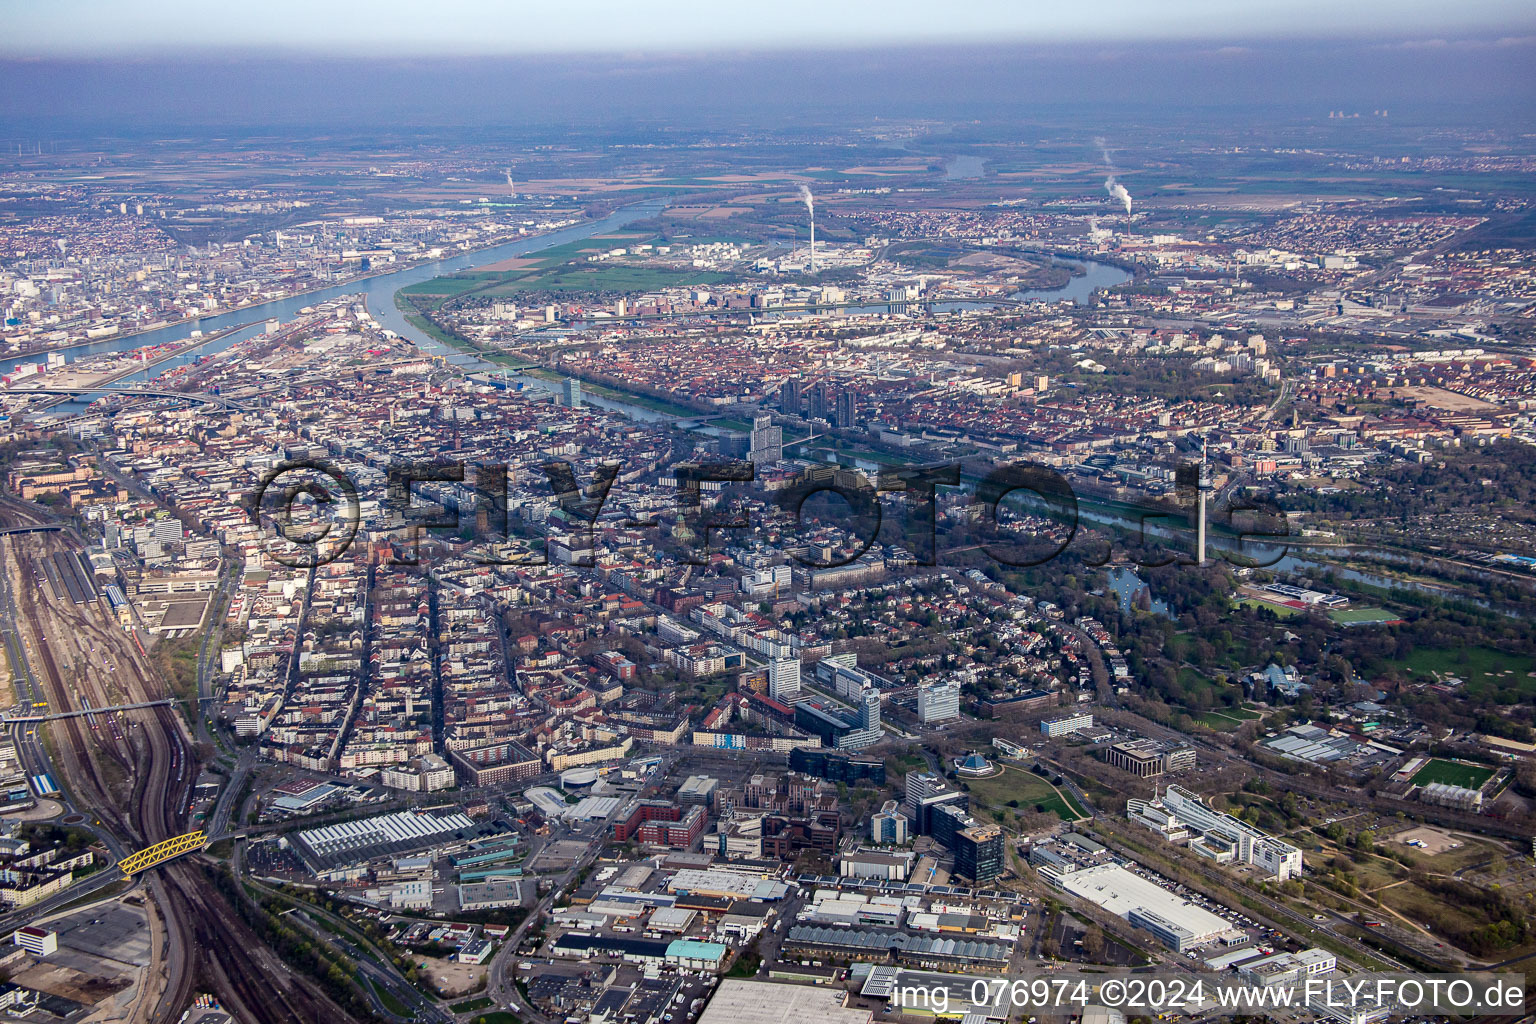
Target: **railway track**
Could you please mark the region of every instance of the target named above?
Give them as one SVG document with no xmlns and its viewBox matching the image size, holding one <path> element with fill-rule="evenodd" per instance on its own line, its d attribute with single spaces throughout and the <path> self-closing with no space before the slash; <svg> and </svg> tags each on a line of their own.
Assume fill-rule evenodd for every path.
<svg viewBox="0 0 1536 1024">
<path fill-rule="evenodd" d="M 191 914 L 193 940 L 200 953 L 203 968 L 219 987 L 228 1008 L 238 1008 L 237 1019 L 269 1024 L 308 1024 L 351 1021 L 351 1015 L 297 977 L 232 911 L 197 862 L 172 863 L 163 873 L 166 886 Z"/>
<path fill-rule="evenodd" d="M 71 588 L 61 572 L 78 553 L 78 543 L 62 532 L 0 536 L 0 571 L 11 573 L 19 630 L 25 639 L 46 699 L 53 710 L 80 710 L 166 698 L 168 690 L 143 648 L 110 619 L 99 598 L 75 574 Z M 166 923 L 165 984 L 145 1019 L 156 1022 L 175 1020 L 191 1001 L 195 987 L 210 988 L 240 1021 L 252 1024 L 311 1024 L 316 1021 L 346 1023 L 352 1017 L 306 980 L 295 976 L 235 912 L 196 859 L 166 864 L 146 880 Z M 195 747 L 174 707 L 164 705 L 108 714 L 83 716 L 51 722 L 59 770 L 78 805 L 94 814 L 104 830 L 131 849 L 184 833 L 190 793 L 199 774 Z M 46 524 L 46 513 L 8 496 L 0 496 L 0 526 L 21 527 Z"/>
<path fill-rule="evenodd" d="M 77 798 L 91 807 L 106 827 L 126 840 L 132 841 L 141 838 L 128 829 L 118 810 L 123 804 L 123 794 L 114 792 L 99 758 L 112 761 L 125 776 L 132 771 L 132 751 L 119 742 L 91 743 L 89 736 L 91 730 L 86 720 L 77 718 L 60 720 L 62 745 L 77 756 L 63 758 L 65 778 Z M 78 707 L 58 661 L 53 644 L 48 638 L 35 581 L 39 571 L 27 550 L 32 538 L 8 538 L 3 542 L 10 547 L 20 577 L 13 589 L 17 599 L 21 629 L 42 670 L 40 680 L 49 706 L 62 709 Z"/>
</svg>

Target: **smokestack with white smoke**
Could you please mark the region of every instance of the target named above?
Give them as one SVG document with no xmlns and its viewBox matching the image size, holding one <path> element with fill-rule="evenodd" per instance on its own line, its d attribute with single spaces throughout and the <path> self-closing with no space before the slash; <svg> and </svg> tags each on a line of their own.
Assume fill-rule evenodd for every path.
<svg viewBox="0 0 1536 1024">
<path fill-rule="evenodd" d="M 509 168 L 505 170 L 505 174 L 510 196 L 514 198 L 516 197 L 514 181 Z"/>
<path fill-rule="evenodd" d="M 808 186 L 801 184 L 799 191 L 800 197 L 807 209 L 810 220 L 810 273 L 816 273 L 814 198 Z"/>
<path fill-rule="evenodd" d="M 1118 202 L 1122 204 L 1127 215 L 1131 214 L 1132 204 L 1132 198 L 1124 186 L 1117 181 L 1115 173 L 1115 166 L 1110 152 L 1102 136 L 1094 140 L 1100 151 L 1105 165 L 1112 172 L 1107 176 L 1104 186 L 1107 193 Z"/>
<path fill-rule="evenodd" d="M 1123 205 L 1127 215 L 1131 214 L 1132 204 L 1132 198 L 1124 186 L 1119 183 L 1113 174 L 1107 177 L 1104 186 L 1106 191 L 1115 199 Z"/>
</svg>

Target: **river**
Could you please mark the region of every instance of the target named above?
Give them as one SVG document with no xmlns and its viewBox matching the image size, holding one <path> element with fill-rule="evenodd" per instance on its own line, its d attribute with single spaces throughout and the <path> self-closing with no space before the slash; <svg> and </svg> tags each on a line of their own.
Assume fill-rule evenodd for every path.
<svg viewBox="0 0 1536 1024">
<path fill-rule="evenodd" d="M 292 320 L 300 309 L 346 295 L 364 294 L 370 312 L 383 326 L 437 353 L 446 350 L 407 322 L 394 305 L 394 295 L 401 288 L 427 280 L 598 235 L 654 215 L 666 205 L 658 200 L 625 207 L 602 219 L 396 271 L 177 324 L 134 335 L 110 338 L 67 350 L 71 360 L 81 355 L 115 352 L 187 339 L 194 329 L 209 334 L 245 323 L 251 325 L 201 349 L 201 354 L 221 350 L 261 332 L 267 319 Z M 8 373 L 20 364 L 46 359 L 46 353 L 35 354 L 0 360 L 0 373 Z M 451 362 L 481 363 L 473 357 L 454 352 Z M 180 364 L 170 362 L 161 365 L 162 370 Z"/>
<path fill-rule="evenodd" d="M 219 352 L 262 332 L 268 320 L 290 321 L 301 309 L 342 296 L 363 294 L 368 309 L 381 325 L 464 370 L 501 373 L 501 367 L 441 343 L 409 323 L 395 305 L 394 296 L 400 289 L 421 282 L 613 231 L 635 221 L 651 217 L 665 207 L 664 202 L 655 200 L 629 206 L 598 220 L 400 270 L 133 335 L 110 338 L 67 350 L 72 360 L 81 355 L 117 352 L 187 339 L 195 329 L 209 336 L 236 326 L 240 328 L 120 380 L 117 384 L 141 383 L 202 356 Z M 1059 288 L 1021 291 L 1010 298 L 1052 301 L 1067 299 L 1083 305 L 1096 289 L 1114 286 L 1132 278 L 1129 273 L 1112 265 L 1085 260 L 1080 262 L 1086 272 Z M 586 403 L 650 422 L 671 422 L 680 417 L 590 393 L 585 396 Z M 508 373 L 508 379 L 534 390 L 553 391 L 552 384 L 535 377 Z M 933 308 L 941 313 L 989 305 L 984 301 L 937 303 Z M 35 354 L 0 360 L 0 373 L 9 372 L 21 363 L 36 361 L 44 356 Z M 853 314 L 901 311 L 903 306 L 874 305 L 844 311 Z M 85 410 L 88 402 L 65 402 L 55 410 L 61 415 Z M 957 162 L 978 158 L 958 157 Z"/>
</svg>

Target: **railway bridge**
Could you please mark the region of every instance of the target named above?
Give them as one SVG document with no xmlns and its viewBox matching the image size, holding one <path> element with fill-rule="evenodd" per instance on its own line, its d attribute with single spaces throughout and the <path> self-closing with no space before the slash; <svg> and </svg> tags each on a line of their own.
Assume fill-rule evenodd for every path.
<svg viewBox="0 0 1536 1024">
<path fill-rule="evenodd" d="M 168 839 L 122 858 L 118 865 L 124 876 L 130 877 L 149 868 L 192 852 L 200 850 L 208 845 L 209 839 L 204 831 L 199 830 Z"/>
</svg>

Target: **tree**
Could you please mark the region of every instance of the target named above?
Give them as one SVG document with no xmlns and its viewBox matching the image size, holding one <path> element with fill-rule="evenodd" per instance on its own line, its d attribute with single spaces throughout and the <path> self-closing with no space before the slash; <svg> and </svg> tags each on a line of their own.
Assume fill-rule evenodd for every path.
<svg viewBox="0 0 1536 1024">
<path fill-rule="evenodd" d="M 1082 945 L 1085 955 L 1094 960 L 1098 960 L 1103 952 L 1105 939 L 1101 926 L 1093 924 L 1085 932 L 1082 939 Z"/>
<path fill-rule="evenodd" d="M 1362 853 L 1371 854 L 1375 852 L 1374 837 L 1374 831 L 1367 829 L 1356 834 L 1353 838 L 1353 844 L 1356 850 Z"/>
</svg>

